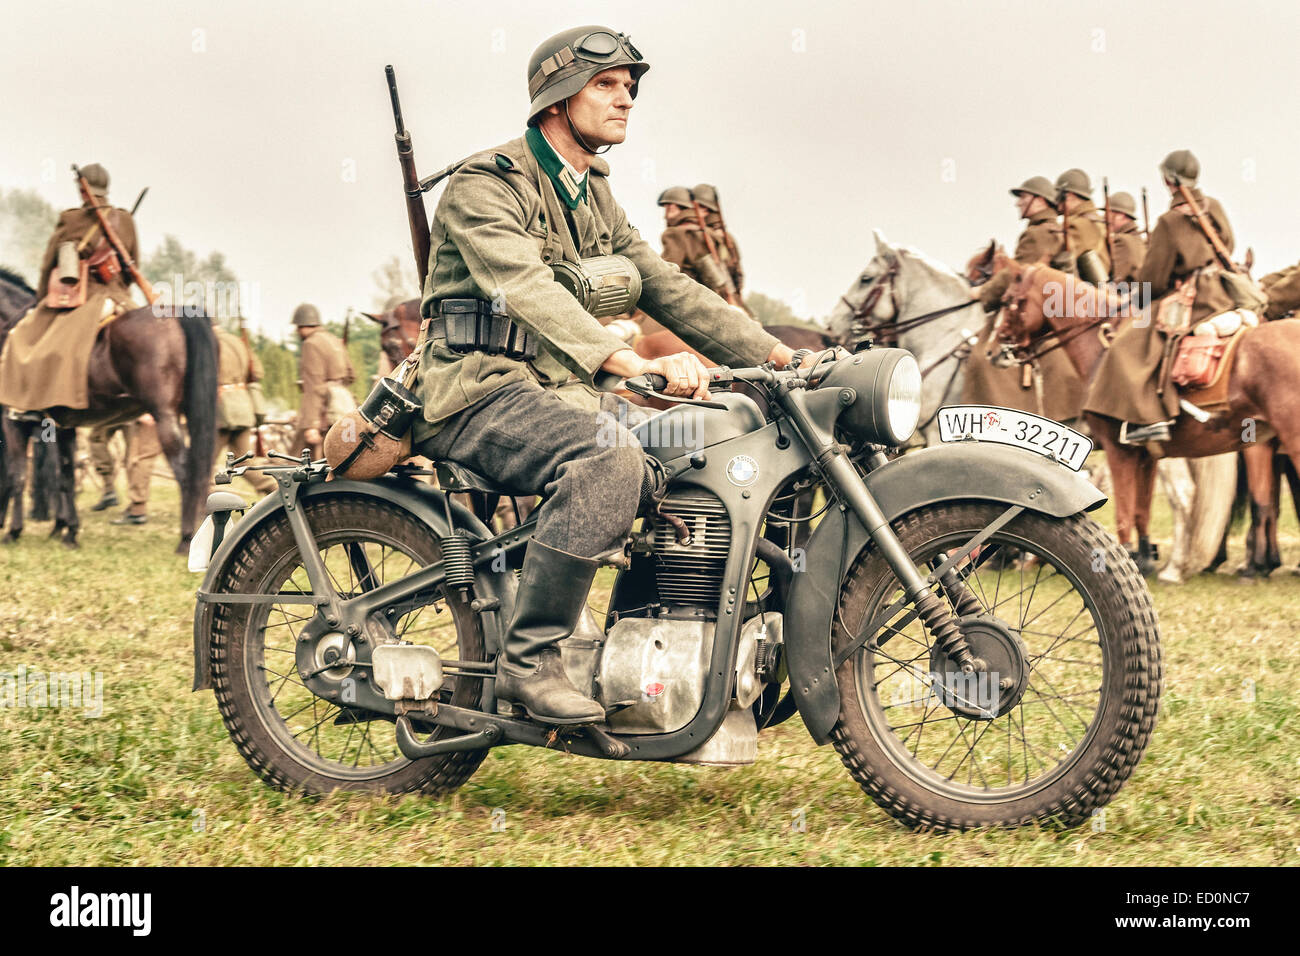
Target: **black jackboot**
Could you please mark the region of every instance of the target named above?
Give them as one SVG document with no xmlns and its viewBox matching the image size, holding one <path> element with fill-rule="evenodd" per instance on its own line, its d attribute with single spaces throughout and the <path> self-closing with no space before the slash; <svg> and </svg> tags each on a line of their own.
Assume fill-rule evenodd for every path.
<svg viewBox="0 0 1300 956">
<path fill-rule="evenodd" d="M 564 671 L 557 643 L 572 633 L 582 613 L 599 561 L 575 556 L 534 541 L 529 542 L 517 593 L 513 616 L 504 638 L 505 659 L 498 668 L 496 691 L 498 699 L 520 703 L 532 718 L 551 724 L 601 723 L 606 717 L 602 706 L 575 688 Z"/>
</svg>

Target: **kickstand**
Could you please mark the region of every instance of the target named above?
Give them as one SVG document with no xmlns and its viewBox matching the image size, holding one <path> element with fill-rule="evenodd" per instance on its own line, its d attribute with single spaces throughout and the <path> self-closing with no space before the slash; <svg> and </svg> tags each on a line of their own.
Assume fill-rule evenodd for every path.
<svg viewBox="0 0 1300 956">
<path fill-rule="evenodd" d="M 631 753 L 631 749 L 629 745 L 613 737 L 595 725 L 585 725 L 584 729 L 589 737 L 600 747 L 605 756 L 614 759 L 623 759 Z"/>
</svg>

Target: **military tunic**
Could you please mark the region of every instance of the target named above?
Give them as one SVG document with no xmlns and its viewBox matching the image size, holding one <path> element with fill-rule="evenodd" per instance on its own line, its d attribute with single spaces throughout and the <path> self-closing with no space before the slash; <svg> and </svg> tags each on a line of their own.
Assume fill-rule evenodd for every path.
<svg viewBox="0 0 1300 956">
<path fill-rule="evenodd" d="M 222 329 L 215 329 L 218 346 L 218 438 L 215 464 L 221 466 L 228 452 L 239 458 L 252 450 L 253 429 L 258 426 L 256 402 L 252 389 L 257 388 L 264 374 L 262 364 L 255 354 L 251 353 L 242 338 Z M 248 471 L 243 476 L 258 492 L 267 493 L 277 488 L 274 479 L 260 472 Z M 257 460 L 248 464 L 259 464 Z"/>
<path fill-rule="evenodd" d="M 1069 238 L 1069 254 L 1076 259 L 1086 251 L 1095 251 L 1101 259 L 1104 268 L 1109 270 L 1110 260 L 1106 245 L 1106 230 L 1104 217 L 1091 200 L 1082 200 L 1063 219 L 1067 224 L 1066 228 Z"/>
<path fill-rule="evenodd" d="M 325 328 L 319 328 L 301 342 L 299 367 L 302 395 L 297 427 L 302 431 L 314 428 L 324 433 L 340 417 L 357 407 L 346 387 L 353 382 L 355 375 L 351 361 L 342 342 Z"/>
<path fill-rule="evenodd" d="M 434 316 L 440 299 L 470 297 L 500 301 L 511 319 L 542 337 L 541 351 L 532 363 L 480 352 L 463 355 L 451 352 L 443 341 L 428 340 L 423 347 L 416 390 L 423 400 L 425 421 L 414 430 L 416 442 L 436 432 L 440 423 L 510 382 L 533 381 L 549 389 L 563 388 L 563 397 L 593 410 L 599 405 L 595 384 L 614 380 L 599 367 L 626 343 L 604 329 L 553 277 L 549 264 L 611 253 L 628 257 L 643 278 L 639 306 L 711 360 L 745 367 L 765 362 L 778 343 L 775 338 L 656 254 L 630 223 L 610 191 L 607 163 L 595 156 L 589 168 L 586 199 L 571 210 L 572 225 L 550 179 L 543 172 L 523 137 L 471 157 L 449 179 L 432 224 L 430 266 L 421 307 L 424 316 Z"/>
<path fill-rule="evenodd" d="M 1136 223 L 1131 220 L 1112 233 L 1111 241 L 1114 252 L 1114 259 L 1111 270 L 1112 280 L 1116 282 L 1135 282 L 1146 256 L 1147 250 L 1146 241 Z"/>
<path fill-rule="evenodd" d="M 1084 406 L 1087 411 L 1143 426 L 1176 418 L 1179 411 L 1177 391 L 1166 379 L 1169 363 L 1164 359 L 1168 337 L 1157 315 L 1158 300 L 1194 276 L 1197 288 L 1189 326 L 1235 307 L 1222 285 L 1218 267 L 1214 248 L 1179 198 L 1168 212 L 1161 216 L 1151 234 L 1150 247 L 1138 276 L 1138 282 L 1150 283 L 1152 308 L 1149 322 L 1126 322 L 1102 360 Z M 1217 201 L 1192 188 L 1191 193 L 1230 252 L 1235 239 L 1224 210 Z"/>
<path fill-rule="evenodd" d="M 694 221 L 685 221 L 666 228 L 661 238 L 662 258 L 666 261 L 676 264 L 683 273 L 721 296 L 725 296 L 728 289 L 727 277 L 711 257 L 700 226 Z"/>
</svg>

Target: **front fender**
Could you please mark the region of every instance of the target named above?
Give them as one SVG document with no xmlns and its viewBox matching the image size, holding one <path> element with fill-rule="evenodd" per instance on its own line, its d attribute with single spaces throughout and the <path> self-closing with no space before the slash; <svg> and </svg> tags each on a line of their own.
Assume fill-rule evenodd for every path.
<svg viewBox="0 0 1300 956">
<path fill-rule="evenodd" d="M 1032 452 L 992 443 L 967 442 L 942 445 L 902 456 L 867 474 L 865 484 L 891 522 L 905 513 L 951 500 L 981 500 L 1015 504 L 1057 518 L 1093 510 L 1106 501 L 1105 495 L 1080 475 Z M 831 509 L 807 541 L 802 572 L 794 575 L 785 616 L 785 643 L 792 691 L 805 724 L 817 743 L 826 743 L 839 714 L 840 703 L 831 647 L 832 622 L 839 595 L 842 555 L 846 568 L 870 541 L 867 533 L 855 516 L 845 510 Z"/>
<path fill-rule="evenodd" d="M 392 475 L 369 481 L 332 480 L 305 483 L 298 492 L 297 502 L 324 497 L 357 496 L 382 499 L 403 509 L 440 536 L 448 532 L 443 492 L 425 483 Z M 243 518 L 230 527 L 212 559 L 200 590 L 210 594 L 221 580 L 230 562 L 256 530 L 285 509 L 279 492 L 273 492 L 254 505 Z M 194 691 L 211 688 L 210 643 L 214 602 L 200 599 L 196 603 L 194 619 Z M 478 541 L 493 535 L 475 515 L 453 500 L 451 508 L 458 529 L 466 530 Z M 495 592 L 479 596 L 505 598 L 512 592 L 509 571 L 490 573 L 480 566 L 478 579 Z"/>
</svg>

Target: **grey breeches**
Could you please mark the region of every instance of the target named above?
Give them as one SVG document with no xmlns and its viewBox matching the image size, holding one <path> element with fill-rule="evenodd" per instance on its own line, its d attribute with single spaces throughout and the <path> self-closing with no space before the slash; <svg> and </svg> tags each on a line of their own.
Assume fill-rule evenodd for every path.
<svg viewBox="0 0 1300 956">
<path fill-rule="evenodd" d="M 645 472 L 645 455 L 638 441 L 620 422 L 636 423 L 644 414 L 612 394 L 603 394 L 599 412 L 572 405 L 532 381 L 507 384 L 476 404 L 452 416 L 438 433 L 420 444 L 416 452 L 433 459 L 460 463 L 520 496 L 543 495 L 535 537 L 542 543 L 577 556 L 590 557 L 609 551 L 625 538 L 636 516 Z"/>
</svg>

